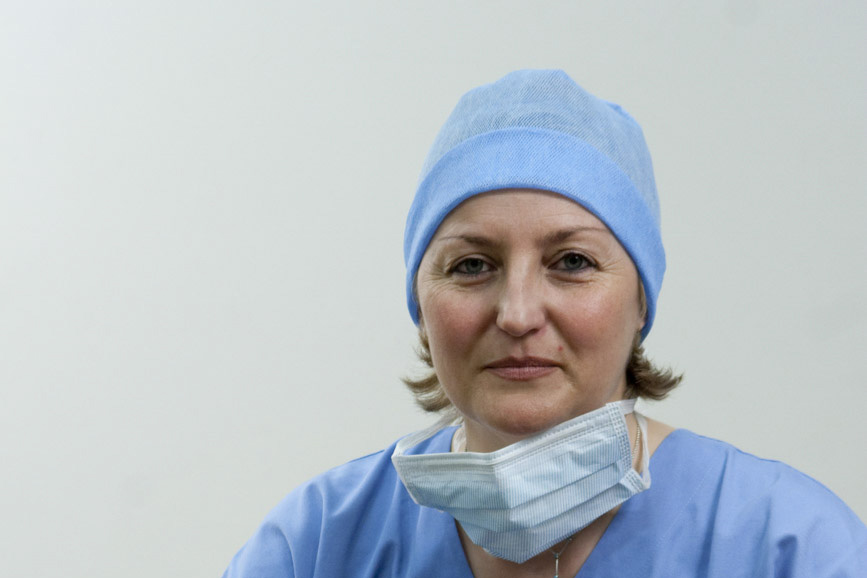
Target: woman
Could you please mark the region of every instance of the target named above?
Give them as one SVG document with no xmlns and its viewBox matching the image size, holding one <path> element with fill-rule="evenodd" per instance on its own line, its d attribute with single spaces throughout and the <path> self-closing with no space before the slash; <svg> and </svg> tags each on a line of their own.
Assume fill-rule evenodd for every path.
<svg viewBox="0 0 867 578">
<path fill-rule="evenodd" d="M 332 470 L 295 490 L 276 508 L 232 562 L 225 576 L 409 576 L 442 577 L 577 576 L 810 576 L 867 576 L 867 529 L 847 507 L 821 485 L 786 466 L 746 455 L 727 445 L 644 418 L 632 410 L 636 397 L 663 398 L 680 380 L 648 363 L 639 344 L 652 328 L 665 262 L 659 228 L 659 211 L 649 154 L 639 127 L 621 108 L 591 96 L 560 71 L 521 71 L 465 94 L 441 131 L 427 160 L 407 223 L 405 244 L 408 308 L 421 333 L 423 357 L 434 371 L 426 378 L 408 383 L 423 408 L 444 414 L 439 423 L 384 450 Z"/>
</svg>

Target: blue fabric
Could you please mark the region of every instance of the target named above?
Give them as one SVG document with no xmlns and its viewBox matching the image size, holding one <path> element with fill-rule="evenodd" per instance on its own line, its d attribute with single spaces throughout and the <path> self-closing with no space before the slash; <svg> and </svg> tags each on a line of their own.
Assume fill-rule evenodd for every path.
<svg viewBox="0 0 867 578">
<path fill-rule="evenodd" d="M 867 528 L 842 502 L 821 484 L 785 465 L 748 455 L 724 443 L 678 429 L 665 439 L 650 460 L 653 487 L 625 502 L 576 578 L 627 577 L 656 578 L 734 578 L 747 577 L 802 578 L 864 578 L 867 574 Z M 276 578 L 393 577 L 472 578 L 452 517 L 415 504 L 404 489 L 389 459 L 394 447 L 345 464 L 309 481 L 293 492 L 270 513 L 259 530 L 233 559 L 223 578 Z M 413 449 L 415 453 L 448 451 L 452 430 L 446 430 Z"/>
<path fill-rule="evenodd" d="M 447 215 L 465 199 L 487 191 L 512 188 L 530 188 L 552 191 L 578 202 L 607 225 L 635 263 L 645 291 L 648 309 L 642 336 L 646 336 L 652 326 L 665 267 L 665 255 L 661 239 L 659 207 L 651 160 L 640 126 L 620 107 L 587 93 L 561 70 L 525 70 L 512 73 L 494 83 L 478 87 L 462 97 L 437 137 L 428 156 L 406 224 L 404 243 L 407 305 L 414 322 L 419 323 L 414 287 L 418 267 L 434 233 Z"/>
</svg>

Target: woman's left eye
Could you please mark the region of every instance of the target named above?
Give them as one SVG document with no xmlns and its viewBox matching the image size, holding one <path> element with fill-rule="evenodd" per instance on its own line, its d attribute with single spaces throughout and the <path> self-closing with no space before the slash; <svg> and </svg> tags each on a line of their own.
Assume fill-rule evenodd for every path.
<svg viewBox="0 0 867 578">
<path fill-rule="evenodd" d="M 579 271 L 591 265 L 591 262 L 584 256 L 578 253 L 568 253 L 559 259 L 555 264 L 554 268 L 569 271 Z"/>
</svg>

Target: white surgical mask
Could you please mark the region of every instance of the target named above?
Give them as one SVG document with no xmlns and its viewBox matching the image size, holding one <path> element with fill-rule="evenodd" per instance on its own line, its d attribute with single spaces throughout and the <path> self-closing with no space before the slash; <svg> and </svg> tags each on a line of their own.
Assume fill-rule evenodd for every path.
<svg viewBox="0 0 867 578">
<path fill-rule="evenodd" d="M 399 440 L 391 460 L 415 503 L 446 512 L 453 516 L 474 543 L 499 558 L 521 563 L 571 536 L 602 515 L 636 494 L 650 487 L 646 427 L 644 417 L 636 414 L 642 441 L 642 475 L 632 469 L 632 454 L 625 416 L 633 411 L 635 400 L 625 400 L 608 404 L 597 410 L 577 417 L 539 434 L 491 453 L 477 452 L 405 455 L 406 451 L 432 436 L 445 426 L 443 422 Z"/>
</svg>

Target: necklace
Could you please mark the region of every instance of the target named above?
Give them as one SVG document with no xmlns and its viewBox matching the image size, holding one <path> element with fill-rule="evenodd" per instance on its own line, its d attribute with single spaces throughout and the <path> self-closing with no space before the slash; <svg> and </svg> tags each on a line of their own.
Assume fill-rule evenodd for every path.
<svg viewBox="0 0 867 578">
<path fill-rule="evenodd" d="M 569 537 L 558 551 L 551 549 L 548 551 L 553 555 L 555 563 L 554 574 L 554 578 L 559 578 L 559 559 L 566 549 L 576 536 L 574 534 Z M 632 460 L 635 461 L 640 446 L 641 438 L 641 428 L 636 426 L 636 436 L 632 452 Z"/>
<path fill-rule="evenodd" d="M 576 535 L 573 535 L 567 539 L 565 543 L 560 549 L 559 551 L 550 550 L 553 556 L 555 561 L 554 578 L 559 578 L 559 560 L 561 555 L 573 540 Z"/>
</svg>

